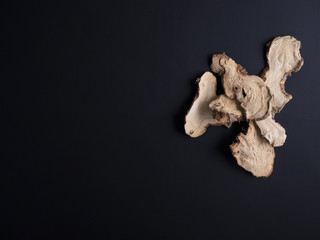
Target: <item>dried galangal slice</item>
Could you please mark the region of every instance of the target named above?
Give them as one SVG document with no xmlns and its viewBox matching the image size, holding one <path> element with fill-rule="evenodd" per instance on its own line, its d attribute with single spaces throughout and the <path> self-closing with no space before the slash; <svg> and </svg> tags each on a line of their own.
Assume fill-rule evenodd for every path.
<svg viewBox="0 0 320 240">
<path fill-rule="evenodd" d="M 262 79 L 256 76 L 252 75 L 246 77 L 243 84 L 244 95 L 245 95 L 241 104 L 245 111 L 247 121 L 248 120 L 262 120 L 266 118 L 270 115 L 271 106 L 272 102 L 272 98 L 268 89 Z"/>
<path fill-rule="evenodd" d="M 198 87 L 198 92 L 195 98 L 191 108 L 186 116 L 185 121 L 185 131 L 189 136 L 193 137 L 197 137 L 202 135 L 206 130 L 209 125 L 220 126 L 224 124 L 213 117 L 213 112 L 209 107 L 209 103 L 213 101 L 216 97 L 216 91 L 217 85 L 216 78 L 213 74 L 209 72 L 205 72 L 201 77 L 202 78 L 197 79 L 199 88 Z"/>
<path fill-rule="evenodd" d="M 238 165 L 242 167 L 246 170 L 250 172 L 257 177 L 268 177 L 272 173 L 275 154 L 274 149 L 268 141 L 260 134 L 260 130 L 255 126 L 254 122 L 249 122 L 249 126 L 246 134 L 240 133 L 237 137 L 237 142 L 233 143 L 230 147 L 234 157 L 236 158 Z"/>
<path fill-rule="evenodd" d="M 256 124 L 260 130 L 261 135 L 268 140 L 271 145 L 275 147 L 278 147 L 283 145 L 285 141 L 287 136 L 284 128 L 278 123 L 270 116 L 269 117 L 265 119 L 260 121 L 256 121 Z"/>
<path fill-rule="evenodd" d="M 212 58 L 211 70 L 215 73 L 219 74 L 220 75 L 226 97 L 227 96 L 230 98 L 235 98 L 241 102 L 242 102 L 243 94 L 242 90 L 244 78 L 244 77 L 248 76 L 246 71 L 241 65 L 236 63 L 233 59 L 224 54 L 214 54 Z"/>
<path fill-rule="evenodd" d="M 246 119 L 251 120 L 260 120 L 264 119 L 270 115 L 271 106 L 271 102 L 272 98 L 268 89 L 264 81 L 260 77 L 252 75 L 248 75 L 245 69 L 240 65 L 235 62 L 235 61 L 224 54 L 217 54 L 213 55 L 211 67 L 212 71 L 220 75 L 221 75 L 223 87 L 227 97 L 237 99 L 241 103 L 241 107 L 245 110 L 245 115 Z"/>
<path fill-rule="evenodd" d="M 277 113 L 281 111 L 285 104 L 292 99 L 292 96 L 285 91 L 285 83 L 287 76 L 290 76 L 292 72 L 296 72 L 300 70 L 304 62 L 303 58 L 301 57 L 300 52 L 301 43 L 292 36 L 276 37 L 272 42 L 268 44 L 269 48 L 266 55 L 267 59 L 267 66 L 261 74 L 261 78 L 263 79 L 270 90 L 271 94 L 273 97 L 273 113 Z"/>
</svg>

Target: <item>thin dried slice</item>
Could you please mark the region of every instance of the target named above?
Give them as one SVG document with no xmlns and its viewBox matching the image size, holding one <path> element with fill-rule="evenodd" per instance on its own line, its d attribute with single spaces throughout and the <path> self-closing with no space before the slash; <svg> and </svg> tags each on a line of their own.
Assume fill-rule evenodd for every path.
<svg viewBox="0 0 320 240">
<path fill-rule="evenodd" d="M 256 124 L 260 130 L 261 135 L 267 139 L 272 146 L 277 147 L 282 146 L 284 143 L 287 137 L 285 129 L 270 116 L 269 117 L 261 121 L 256 121 Z"/>
<path fill-rule="evenodd" d="M 217 120 L 213 118 L 213 112 L 209 107 L 209 103 L 216 98 L 216 88 L 217 84 L 215 76 L 209 72 L 205 72 L 200 79 L 197 79 L 199 88 L 198 93 L 195 98 L 190 110 L 187 114 L 185 120 L 185 133 L 192 137 L 197 137 L 202 135 L 206 130 L 209 125 L 219 126 L 224 124 Z"/>
<path fill-rule="evenodd" d="M 246 134 L 240 133 L 237 137 L 238 142 L 233 143 L 230 147 L 233 154 L 237 161 L 238 165 L 242 167 L 246 170 L 250 172 L 257 177 L 267 177 L 271 174 L 273 170 L 273 166 L 275 155 L 274 149 L 268 141 L 261 135 L 259 130 L 253 122 L 249 122 L 249 126 Z"/>
<path fill-rule="evenodd" d="M 280 112 L 286 103 L 292 99 L 292 96 L 285 91 L 285 83 L 287 76 L 290 76 L 292 72 L 296 72 L 300 70 L 304 62 L 303 58 L 301 57 L 300 52 L 301 43 L 292 36 L 276 37 L 272 42 L 268 44 L 269 48 L 266 55 L 268 65 L 261 74 L 261 77 L 269 88 L 274 100 L 273 107 L 273 113 Z"/>
<path fill-rule="evenodd" d="M 232 99 L 223 94 L 221 95 L 220 95 L 214 100 L 209 104 L 210 109 L 212 109 L 216 114 L 215 118 L 221 122 L 231 123 L 236 121 L 240 122 L 243 118 L 244 114 L 242 109 L 238 101 L 234 99 Z"/>
<path fill-rule="evenodd" d="M 271 106 L 271 102 L 272 98 L 268 89 L 262 79 L 256 76 L 252 75 L 253 76 L 248 76 L 244 78 L 243 87 L 244 94 L 245 96 L 242 101 L 241 106 L 244 108 L 247 120 L 261 120 L 267 118 L 270 114 Z"/>
<path fill-rule="evenodd" d="M 222 82 L 225 93 L 229 98 L 237 98 L 238 100 L 243 96 L 238 93 L 242 94 L 243 77 L 248 75 L 246 71 L 241 65 L 236 63 L 233 59 L 224 54 L 214 54 L 212 58 L 211 70 L 216 73 L 222 76 Z"/>
<path fill-rule="evenodd" d="M 248 75 L 245 69 L 243 69 L 241 65 L 237 64 L 235 61 L 224 54 L 217 54 L 213 55 L 211 67 L 212 71 L 219 74 L 222 78 L 222 82 L 226 96 L 230 98 L 236 98 L 241 104 L 245 111 L 246 118 L 249 120 L 261 120 L 266 118 L 270 114 L 271 106 L 270 102 L 272 98 L 268 89 L 264 81 L 260 77 L 252 75 Z"/>
</svg>

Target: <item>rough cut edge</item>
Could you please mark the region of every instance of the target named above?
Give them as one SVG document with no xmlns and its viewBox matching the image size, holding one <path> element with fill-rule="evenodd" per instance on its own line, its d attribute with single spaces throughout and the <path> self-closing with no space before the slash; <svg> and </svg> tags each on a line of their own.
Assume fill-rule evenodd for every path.
<svg viewBox="0 0 320 240">
<path fill-rule="evenodd" d="M 282 146 L 285 142 L 287 136 L 286 133 L 285 129 L 270 116 L 269 117 L 261 121 L 256 121 L 256 124 L 257 126 L 260 130 L 261 135 L 268 140 L 270 144 L 274 147 L 278 147 Z"/>
<path fill-rule="evenodd" d="M 273 114 L 280 112 L 287 102 L 288 102 L 292 99 L 292 95 L 288 94 L 285 90 L 285 84 L 287 77 L 291 75 L 292 72 L 296 72 L 300 70 L 304 62 L 304 60 L 301 56 L 300 52 L 301 42 L 297 40 L 291 36 L 286 36 L 282 37 L 277 37 L 271 42 L 266 45 L 269 47 L 266 54 L 267 63 L 267 67 L 263 70 L 260 76 L 266 83 L 271 92 L 274 99 Z"/>
<path fill-rule="evenodd" d="M 237 137 L 237 142 L 233 143 L 230 147 L 233 155 L 236 159 L 239 166 L 250 172 L 257 177 L 267 177 L 271 174 L 273 170 L 273 166 L 275 155 L 274 149 L 271 145 L 260 133 L 253 121 L 249 122 L 249 126 L 246 134 L 240 133 Z"/>
<path fill-rule="evenodd" d="M 225 125 L 225 124 L 213 118 L 213 112 L 209 107 L 209 103 L 214 100 L 217 96 L 216 95 L 216 90 L 217 84 L 215 76 L 209 72 L 205 72 L 200 79 L 197 79 L 198 85 L 199 86 L 197 95 L 196 95 L 192 105 L 190 109 L 185 118 L 185 133 L 192 137 L 197 137 L 202 135 L 206 131 L 207 127 L 211 125 L 218 126 Z"/>
</svg>

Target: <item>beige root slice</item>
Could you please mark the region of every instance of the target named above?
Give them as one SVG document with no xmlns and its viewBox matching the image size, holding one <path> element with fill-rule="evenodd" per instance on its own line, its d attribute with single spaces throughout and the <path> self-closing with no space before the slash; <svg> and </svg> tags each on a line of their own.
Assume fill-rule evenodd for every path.
<svg viewBox="0 0 320 240">
<path fill-rule="evenodd" d="M 237 121 L 240 122 L 243 118 L 244 115 L 241 107 L 237 100 L 233 99 L 230 98 L 223 94 L 221 95 L 220 95 L 214 100 L 209 104 L 209 108 L 213 110 L 216 114 L 215 118 L 221 122 L 230 123 Z"/>
<path fill-rule="evenodd" d="M 261 135 L 267 139 L 272 146 L 277 147 L 282 146 L 284 143 L 287 137 L 285 129 L 270 116 L 269 117 L 265 119 L 260 121 L 256 121 L 256 124 L 260 130 Z"/>
<path fill-rule="evenodd" d="M 216 90 L 217 84 L 215 76 L 209 72 L 205 72 L 198 81 L 198 87 L 199 85 L 198 93 L 195 98 L 191 108 L 186 116 L 185 121 L 185 133 L 192 137 L 197 137 L 202 135 L 206 130 L 209 125 L 219 126 L 224 124 L 217 120 L 213 118 L 213 112 L 209 107 L 209 103 L 214 100 L 217 96 L 216 95 Z"/>
<path fill-rule="evenodd" d="M 304 62 L 303 58 L 301 57 L 300 52 L 301 43 L 292 36 L 276 37 L 272 42 L 268 44 L 269 49 L 266 55 L 268 67 L 262 72 L 261 77 L 269 88 L 272 95 L 274 99 L 273 108 L 274 113 L 280 112 L 286 103 L 292 99 L 292 96 L 285 91 L 285 83 L 287 76 L 290 76 L 292 72 L 296 72 L 300 70 Z"/>
<path fill-rule="evenodd" d="M 242 93 L 243 77 L 248 75 L 246 71 L 242 66 L 238 64 L 231 58 L 224 54 L 214 54 L 212 58 L 212 62 L 211 67 L 212 71 L 222 76 L 222 82 L 225 93 L 229 98 L 237 98 L 239 101 L 239 98 L 243 97 L 242 95 L 238 95 Z"/>
<path fill-rule="evenodd" d="M 260 131 L 253 122 L 249 122 L 249 126 L 246 134 L 240 133 L 237 138 L 238 142 L 233 143 L 230 147 L 234 157 L 236 158 L 238 165 L 242 167 L 246 170 L 250 172 L 257 177 L 267 177 L 271 174 L 273 170 L 273 166 L 275 155 L 274 149 L 271 145 L 260 133 Z"/>
<path fill-rule="evenodd" d="M 252 75 L 248 75 L 245 69 L 243 69 L 241 65 L 237 64 L 235 61 L 224 54 L 217 54 L 213 55 L 211 67 L 212 71 L 222 76 L 222 82 L 226 96 L 230 98 L 236 98 L 241 104 L 245 111 L 246 118 L 249 120 L 260 120 L 265 119 L 269 115 L 271 110 L 271 106 L 270 102 L 272 98 L 268 89 L 264 81 L 260 77 Z"/>
<path fill-rule="evenodd" d="M 241 105 L 245 110 L 246 118 L 249 120 L 260 120 L 264 119 L 269 116 L 271 108 L 271 100 L 272 98 L 268 89 L 262 79 L 256 76 L 252 75 L 253 76 L 247 76 L 244 81 L 243 86 L 244 92 L 246 96 L 243 99 Z"/>
</svg>

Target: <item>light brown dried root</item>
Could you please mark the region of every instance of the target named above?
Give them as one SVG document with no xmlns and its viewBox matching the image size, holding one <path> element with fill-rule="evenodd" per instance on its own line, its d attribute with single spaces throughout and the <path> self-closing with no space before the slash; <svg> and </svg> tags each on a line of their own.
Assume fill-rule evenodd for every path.
<svg viewBox="0 0 320 240">
<path fill-rule="evenodd" d="M 285 82 L 287 77 L 300 69 L 304 61 L 300 54 L 299 50 L 301 45 L 294 37 L 288 36 L 275 38 L 269 45 L 269 49 L 266 56 L 268 65 L 261 74 L 260 77 L 252 75 L 248 75 L 245 69 L 240 65 L 223 53 L 213 55 L 211 67 L 212 71 L 220 75 L 224 90 L 224 94 L 217 96 L 216 91 L 217 84 L 216 79 L 211 73 L 207 72 L 199 79 L 199 91 L 189 112 L 186 117 L 185 130 L 187 134 L 193 137 L 197 137 L 203 134 L 209 125 L 223 125 L 230 127 L 233 122 L 238 121 L 248 121 L 249 123 L 247 134 L 241 133 L 237 136 L 237 141 L 230 146 L 233 155 L 236 159 L 239 165 L 257 177 L 266 177 L 270 175 L 273 169 L 273 164 L 275 156 L 274 147 L 282 146 L 286 139 L 285 129 L 278 123 L 274 119 L 275 113 L 280 112 L 283 107 L 293 97 L 285 91 Z"/>
<path fill-rule="evenodd" d="M 238 142 L 233 143 L 230 147 L 234 157 L 236 158 L 238 165 L 242 167 L 246 170 L 250 172 L 257 177 L 267 177 L 271 174 L 273 170 L 273 166 L 275 155 L 274 149 L 268 141 L 262 136 L 257 128 L 253 122 L 249 122 L 249 126 L 246 134 L 240 133 L 237 138 Z"/>
<path fill-rule="evenodd" d="M 213 118 L 213 112 L 209 107 L 209 103 L 214 100 L 217 96 L 216 95 L 216 90 L 217 84 L 215 76 L 209 72 L 205 72 L 198 81 L 198 87 L 199 85 L 198 93 L 195 98 L 191 108 L 186 116 L 185 121 L 185 131 L 189 136 L 193 137 L 197 137 L 202 135 L 206 130 L 209 125 L 220 126 L 224 124 Z"/>
<path fill-rule="evenodd" d="M 285 141 L 287 136 L 285 132 L 285 129 L 270 116 L 269 117 L 261 121 L 256 121 L 256 124 L 260 130 L 261 135 L 268 140 L 271 145 L 275 147 L 278 147 L 283 145 Z"/>
<path fill-rule="evenodd" d="M 217 54 L 213 55 L 211 67 L 212 71 L 222 76 L 222 82 L 226 96 L 230 98 L 236 98 L 241 104 L 245 111 L 246 118 L 249 120 L 261 120 L 266 118 L 270 114 L 271 104 L 271 96 L 269 91 L 264 81 L 260 77 L 252 75 L 248 75 L 245 69 L 243 69 L 241 65 L 237 64 L 235 61 L 224 54 Z"/>
<path fill-rule="evenodd" d="M 267 45 L 269 49 L 266 55 L 268 65 L 261 74 L 261 78 L 263 79 L 270 90 L 274 102 L 273 105 L 273 113 L 277 113 L 281 111 L 285 104 L 292 99 L 292 96 L 285 91 L 285 83 L 287 76 L 290 76 L 292 72 L 296 72 L 300 70 L 304 62 L 304 61 L 300 54 L 300 50 L 301 43 L 292 36 L 276 37 L 272 42 Z"/>
</svg>

